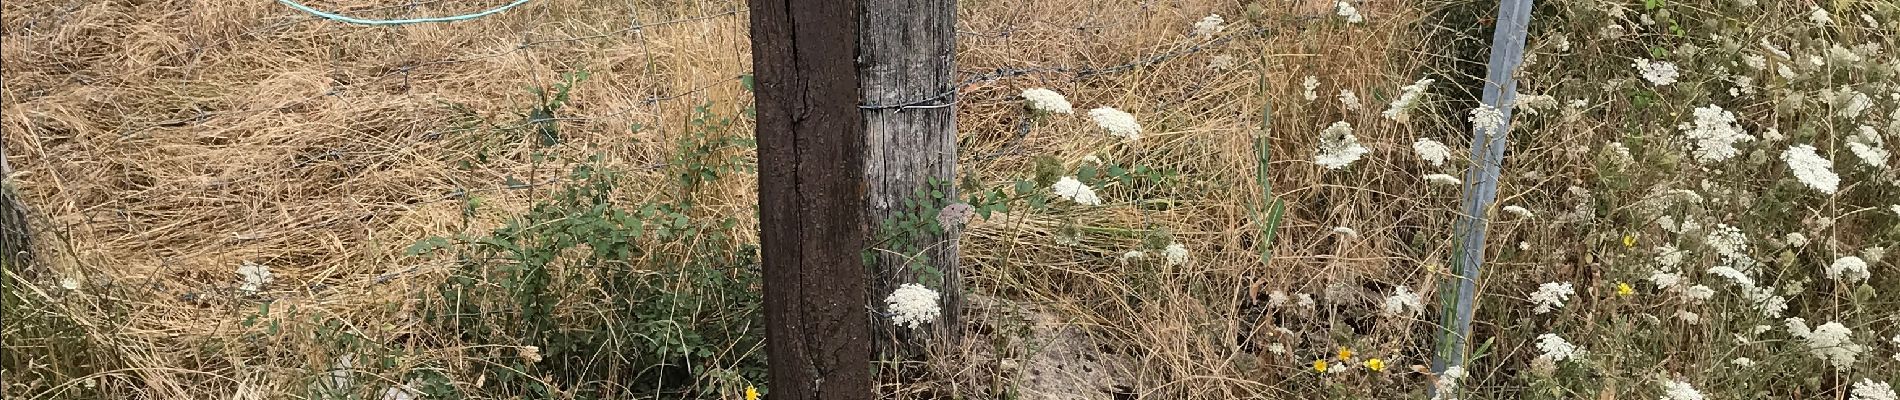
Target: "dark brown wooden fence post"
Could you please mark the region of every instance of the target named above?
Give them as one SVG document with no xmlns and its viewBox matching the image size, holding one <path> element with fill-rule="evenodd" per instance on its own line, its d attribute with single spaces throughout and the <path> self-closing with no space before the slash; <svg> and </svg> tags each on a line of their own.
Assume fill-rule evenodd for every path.
<svg viewBox="0 0 1900 400">
<path fill-rule="evenodd" d="M 871 398 L 870 362 L 871 350 L 866 269 L 861 256 L 864 246 L 863 127 L 859 112 L 859 86 L 856 71 L 858 21 L 856 0 L 754 0 L 749 3 L 756 93 L 759 188 L 767 347 L 771 377 L 768 397 L 774 400 L 850 400 Z"/>
<path fill-rule="evenodd" d="M 957 160 L 954 96 L 958 86 L 954 71 L 956 0 L 863 0 L 859 46 L 864 61 L 857 71 L 862 83 L 867 146 L 865 169 L 869 184 L 867 217 L 873 224 L 914 211 L 904 205 L 922 187 L 925 193 L 942 193 L 942 199 L 911 199 L 934 204 L 929 213 L 940 209 L 939 201 L 953 202 L 958 198 L 954 184 Z M 939 344 L 954 344 L 960 331 L 959 318 L 962 300 L 955 227 L 944 227 L 949 233 L 913 232 L 898 243 L 892 243 L 897 253 L 879 252 L 871 302 L 876 306 L 900 284 L 918 282 L 921 275 L 908 263 L 921 260 L 919 267 L 935 270 L 942 279 L 930 285 L 941 293 L 942 318 L 933 324 Z M 876 323 L 878 339 L 903 338 L 890 323 Z M 925 220 L 936 218 L 932 214 L 922 216 Z M 941 185 L 929 187 L 933 179 Z"/>
</svg>

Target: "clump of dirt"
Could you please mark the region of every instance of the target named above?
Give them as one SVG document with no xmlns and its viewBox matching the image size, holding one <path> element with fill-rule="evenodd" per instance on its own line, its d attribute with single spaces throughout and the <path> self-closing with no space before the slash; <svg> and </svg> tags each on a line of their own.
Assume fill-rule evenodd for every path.
<svg viewBox="0 0 1900 400">
<path fill-rule="evenodd" d="M 959 354 L 940 358 L 939 368 L 955 377 L 957 381 L 974 387 L 965 389 L 977 393 L 964 393 L 981 398 L 1010 398 L 1030 400 L 1122 400 L 1134 398 L 1134 360 L 1101 340 L 1084 325 L 1065 320 L 1042 306 L 986 296 L 971 295 L 966 306 L 969 324 Z"/>
</svg>

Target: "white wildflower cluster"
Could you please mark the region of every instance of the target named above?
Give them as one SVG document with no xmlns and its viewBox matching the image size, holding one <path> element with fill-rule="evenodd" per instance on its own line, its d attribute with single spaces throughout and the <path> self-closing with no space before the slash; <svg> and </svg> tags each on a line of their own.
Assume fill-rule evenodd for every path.
<svg viewBox="0 0 1900 400">
<path fill-rule="evenodd" d="M 893 324 L 914 329 L 926 323 L 932 322 L 941 315 L 941 309 L 939 305 L 939 293 L 920 284 L 910 283 L 899 286 L 885 299 Z"/>
<path fill-rule="evenodd" d="M 1319 96 L 1317 92 L 1320 83 L 1317 77 L 1309 75 L 1304 78 L 1302 83 L 1303 93 L 1303 97 L 1308 101 L 1312 101 L 1317 100 Z"/>
<path fill-rule="evenodd" d="M 1344 107 L 1350 111 L 1358 111 L 1363 107 L 1360 98 L 1351 89 L 1343 89 L 1338 93 L 1338 98 Z"/>
<path fill-rule="evenodd" d="M 1335 170 L 1343 168 L 1358 160 L 1370 151 L 1359 143 L 1353 133 L 1353 129 L 1350 124 L 1344 121 L 1340 121 L 1332 124 L 1321 132 L 1319 149 L 1314 162 L 1325 168 Z"/>
<path fill-rule="evenodd" d="M 1748 249 L 1747 236 L 1738 228 L 1724 224 L 1718 224 L 1704 239 L 1704 243 L 1714 250 L 1726 260 L 1733 264 L 1740 260 L 1748 258 Z"/>
<path fill-rule="evenodd" d="M 1705 285 L 1694 285 L 1682 290 L 1684 297 L 1692 301 L 1699 302 L 1710 300 L 1716 293 L 1714 289 Z"/>
<path fill-rule="evenodd" d="M 1803 234 L 1799 232 L 1792 232 L 1784 236 L 1784 241 L 1788 246 L 1797 248 L 1806 246 L 1809 242 L 1809 239 Z"/>
<path fill-rule="evenodd" d="M 1337 15 L 1345 18 L 1347 22 L 1356 24 L 1366 22 L 1364 17 L 1349 1 L 1337 1 L 1335 4 Z"/>
<path fill-rule="evenodd" d="M 1435 390 L 1434 395 L 1431 400 L 1454 400 L 1462 381 L 1468 376 L 1467 371 L 1461 366 L 1451 366 L 1438 374 L 1434 383 Z"/>
<path fill-rule="evenodd" d="M 1071 176 L 1064 176 L 1051 186 L 1051 190 L 1058 196 L 1080 204 L 1094 206 L 1103 204 L 1101 200 L 1096 194 L 1093 189 Z"/>
<path fill-rule="evenodd" d="M 1193 34 L 1196 36 L 1211 36 L 1221 33 L 1225 28 L 1225 21 L 1223 17 L 1218 14 L 1211 14 L 1203 18 L 1193 24 Z"/>
<path fill-rule="evenodd" d="M 1139 250 L 1130 250 L 1119 256 L 1119 261 L 1125 263 L 1137 260 L 1143 259 L 1146 257 L 1146 253 Z"/>
<path fill-rule="evenodd" d="M 1025 100 L 1028 107 L 1034 110 L 1052 113 L 1065 114 L 1073 114 L 1073 108 L 1070 102 L 1060 93 L 1044 88 L 1035 88 L 1025 90 L 1020 94 Z"/>
<path fill-rule="evenodd" d="M 1654 61 L 1643 58 L 1639 58 L 1634 62 L 1634 66 L 1643 78 L 1653 84 L 1660 86 L 1667 86 L 1676 83 L 1680 76 L 1680 72 L 1676 64 L 1665 61 Z"/>
<path fill-rule="evenodd" d="M 1569 298 L 1575 293 L 1573 284 L 1566 282 L 1549 282 L 1540 285 L 1539 289 L 1529 296 L 1529 300 L 1537 306 L 1532 311 L 1537 314 L 1544 314 L 1563 307 Z"/>
<path fill-rule="evenodd" d="M 1608 142 L 1603 149 L 1606 158 L 1615 166 L 1620 167 L 1628 165 L 1634 162 L 1634 158 L 1631 152 L 1627 146 L 1620 142 Z"/>
<path fill-rule="evenodd" d="M 1139 139 L 1142 129 L 1134 116 L 1126 112 L 1110 107 L 1100 107 L 1090 111 L 1091 118 L 1100 126 L 1113 135 L 1131 141 Z"/>
<path fill-rule="evenodd" d="M 1381 113 L 1385 118 L 1399 122 L 1408 122 L 1411 110 L 1416 107 L 1435 80 L 1428 78 L 1422 78 L 1413 84 L 1402 87 L 1399 97 L 1390 104 L 1388 108 Z"/>
<path fill-rule="evenodd" d="M 1435 140 L 1428 138 L 1421 138 L 1414 142 L 1413 147 L 1416 154 L 1423 160 L 1435 166 L 1442 166 L 1451 157 L 1451 149 L 1444 144 Z"/>
<path fill-rule="evenodd" d="M 1875 381 L 1864 377 L 1862 381 L 1858 382 L 1853 386 L 1849 400 L 1900 400 L 1900 394 L 1895 391 L 1889 383 Z"/>
<path fill-rule="evenodd" d="M 1818 154 L 1814 146 L 1806 144 L 1798 144 L 1790 147 L 1782 153 L 1781 158 L 1798 180 L 1808 186 L 1825 194 L 1832 194 L 1837 193 L 1841 179 L 1831 168 L 1832 162 Z"/>
<path fill-rule="evenodd" d="M 1554 96 L 1546 95 L 1533 95 L 1520 93 L 1516 95 L 1513 103 L 1516 110 L 1520 111 L 1528 115 L 1537 115 L 1542 111 L 1557 109 L 1561 105 Z"/>
<path fill-rule="evenodd" d="M 1358 236 L 1358 231 L 1350 227 L 1340 226 L 1332 228 L 1331 232 L 1336 235 L 1344 236 L 1349 237 L 1354 237 Z"/>
<path fill-rule="evenodd" d="M 1846 283 L 1853 283 L 1870 279 L 1870 274 L 1867 262 L 1860 257 L 1852 256 L 1840 257 L 1823 269 L 1828 278 L 1842 281 Z"/>
<path fill-rule="evenodd" d="M 1828 363 L 1838 369 L 1846 370 L 1852 367 L 1864 347 L 1852 341 L 1852 331 L 1840 322 L 1829 322 L 1810 329 L 1803 318 L 1786 319 L 1787 329 L 1791 335 L 1803 341 L 1812 355 Z"/>
<path fill-rule="evenodd" d="M 1866 165 L 1878 169 L 1886 169 L 1889 152 L 1884 148 L 1882 136 L 1874 127 L 1863 125 L 1857 128 L 1856 132 L 1847 138 L 1847 145 L 1850 151 Z"/>
<path fill-rule="evenodd" d="M 268 267 L 250 262 L 245 260 L 236 271 L 242 277 L 238 289 L 243 292 L 248 293 L 255 293 L 260 291 L 274 280 L 274 276 Z"/>
<path fill-rule="evenodd" d="M 1658 400 L 1705 400 L 1705 396 L 1686 381 L 1672 380 L 1666 380 L 1661 382 L 1664 389 L 1664 396 Z"/>
<path fill-rule="evenodd" d="M 1424 180 L 1432 184 L 1450 186 L 1457 186 L 1462 184 L 1462 181 L 1458 178 L 1448 174 L 1429 174 L 1422 177 Z"/>
<path fill-rule="evenodd" d="M 1534 213 L 1528 209 L 1517 205 L 1502 207 L 1502 211 L 1518 216 L 1520 218 L 1529 219 L 1534 217 Z"/>
<path fill-rule="evenodd" d="M 1469 120 L 1473 127 L 1483 136 L 1487 137 L 1501 133 L 1500 131 L 1504 126 L 1506 122 L 1501 111 L 1497 108 L 1488 104 L 1484 104 L 1470 111 L 1470 116 Z"/>
<path fill-rule="evenodd" d="M 1583 351 L 1563 338 L 1553 333 L 1546 333 L 1537 337 L 1536 347 L 1542 352 L 1540 357 L 1553 362 L 1581 359 Z"/>
<path fill-rule="evenodd" d="M 1171 266 L 1183 264 L 1187 262 L 1189 258 L 1189 253 L 1186 247 L 1179 243 L 1172 243 L 1165 247 L 1163 251 L 1167 264 Z"/>
<path fill-rule="evenodd" d="M 1414 315 L 1423 311 L 1423 305 L 1421 296 L 1417 293 L 1412 291 L 1408 286 L 1401 285 L 1396 288 L 1394 294 L 1385 299 L 1383 305 L 1384 312 L 1388 315 Z"/>
<path fill-rule="evenodd" d="M 1808 16 L 1809 21 L 1819 25 L 1831 25 L 1833 21 L 1831 14 L 1826 10 L 1818 6 L 1813 6 L 1813 7 Z"/>
<path fill-rule="evenodd" d="M 1737 143 L 1752 141 L 1756 139 L 1744 131 L 1738 124 L 1735 115 L 1715 104 L 1694 109 L 1694 123 L 1686 122 L 1679 127 L 1687 138 L 1696 144 L 1693 152 L 1698 160 L 1706 163 L 1726 160 L 1739 154 L 1739 150 L 1734 147 Z"/>
<path fill-rule="evenodd" d="M 1840 117 L 1850 119 L 1857 119 L 1874 106 L 1874 101 L 1869 95 L 1855 90 L 1847 86 L 1842 86 L 1837 93 L 1834 100 L 1837 105 L 1837 113 Z M 1858 56 L 1836 45 L 1835 48 L 1845 55 L 1839 57 L 1852 57 L 1852 59 L 1839 61 L 1848 64 L 1855 64 L 1861 61 Z"/>
</svg>

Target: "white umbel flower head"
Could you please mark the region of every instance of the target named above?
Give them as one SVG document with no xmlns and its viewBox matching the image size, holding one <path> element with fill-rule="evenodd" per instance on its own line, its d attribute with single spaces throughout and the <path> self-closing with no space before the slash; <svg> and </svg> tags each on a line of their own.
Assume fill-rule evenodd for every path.
<svg viewBox="0 0 1900 400">
<path fill-rule="evenodd" d="M 1163 253 L 1169 266 L 1185 264 L 1189 259 L 1188 249 L 1183 245 L 1179 243 L 1172 243 L 1164 248 Z"/>
<path fill-rule="evenodd" d="M 268 267 L 250 262 L 246 261 L 236 270 L 242 279 L 238 289 L 243 292 L 248 293 L 255 293 L 260 291 L 274 280 L 274 276 Z"/>
<path fill-rule="evenodd" d="M 1384 300 L 1383 307 L 1385 314 L 1393 316 L 1402 315 L 1410 315 L 1419 313 L 1423 311 L 1422 299 L 1420 295 L 1414 292 L 1407 286 L 1400 285 L 1395 289 L 1395 293 Z"/>
<path fill-rule="evenodd" d="M 1860 257 L 1854 256 L 1848 256 L 1839 258 L 1824 268 L 1824 271 L 1830 279 L 1840 280 L 1847 283 L 1853 283 L 1866 280 L 1870 278 L 1870 273 L 1868 267 L 1868 263 Z"/>
<path fill-rule="evenodd" d="M 940 316 L 939 293 L 920 284 L 911 283 L 899 286 L 885 300 L 894 325 L 915 329 L 923 324 L 931 322 Z"/>
<path fill-rule="evenodd" d="M 1803 234 L 1799 232 L 1794 232 L 1787 234 L 1784 238 L 1784 240 L 1789 247 L 1804 247 L 1809 243 L 1809 239 Z"/>
<path fill-rule="evenodd" d="M 1809 21 L 1819 25 L 1829 25 L 1833 23 L 1831 15 L 1828 11 L 1818 6 L 1814 6 L 1808 17 Z"/>
<path fill-rule="evenodd" d="M 1196 36 L 1211 36 L 1221 33 L 1225 27 L 1224 25 L 1225 21 L 1223 17 L 1218 14 L 1210 14 L 1193 24 L 1193 34 Z"/>
<path fill-rule="evenodd" d="M 1079 204 L 1095 206 L 1102 204 L 1101 200 L 1092 189 L 1073 177 L 1069 176 L 1064 176 L 1051 186 L 1051 190 L 1058 196 L 1070 200 Z"/>
<path fill-rule="evenodd" d="M 1506 122 L 1500 109 L 1488 104 L 1484 104 L 1470 111 L 1470 116 L 1469 120 L 1473 127 L 1484 136 L 1488 137 L 1500 133 Z"/>
<path fill-rule="evenodd" d="M 1318 99 L 1317 89 L 1320 83 L 1317 77 L 1309 75 L 1302 80 L 1303 96 L 1307 101 L 1313 101 Z"/>
<path fill-rule="evenodd" d="M 1538 336 L 1536 346 L 1542 353 L 1542 357 L 1546 358 L 1552 361 L 1560 361 L 1576 359 L 1582 357 L 1582 351 L 1572 344 L 1560 336 L 1553 333 L 1548 333 Z"/>
<path fill-rule="evenodd" d="M 1716 293 L 1714 289 L 1705 285 L 1694 285 L 1683 290 L 1683 296 L 1690 300 L 1698 302 L 1710 300 Z"/>
<path fill-rule="evenodd" d="M 1063 114 L 1073 114 L 1072 104 L 1061 94 L 1052 90 L 1043 88 L 1025 89 L 1020 95 L 1026 100 L 1026 105 L 1031 109 L 1045 112 Z"/>
<path fill-rule="evenodd" d="M 1344 121 L 1340 121 L 1332 124 L 1321 132 L 1319 149 L 1314 162 L 1325 168 L 1335 170 L 1344 168 L 1357 160 L 1370 151 L 1357 141 L 1350 124 Z"/>
<path fill-rule="evenodd" d="M 1436 80 L 1426 78 L 1422 78 L 1413 84 L 1402 87 L 1399 97 L 1390 104 L 1388 109 L 1382 112 L 1383 117 L 1402 123 L 1408 121 L 1410 117 L 1410 112 L 1420 101 L 1425 93 Z"/>
<path fill-rule="evenodd" d="M 1139 250 L 1131 250 L 1119 256 L 1119 260 L 1124 263 L 1145 258 L 1146 257 L 1146 253 Z"/>
<path fill-rule="evenodd" d="M 1857 132 L 1847 138 L 1847 145 L 1850 151 L 1866 165 L 1878 169 L 1886 169 L 1889 152 L 1884 147 L 1883 140 L 1879 132 L 1874 127 L 1863 125 L 1857 128 Z"/>
<path fill-rule="evenodd" d="M 1502 207 L 1502 211 L 1515 215 L 1521 218 L 1529 219 L 1534 217 L 1534 213 L 1528 209 L 1520 206 L 1512 205 L 1510 206 Z"/>
<path fill-rule="evenodd" d="M 1462 182 L 1459 178 L 1446 174 L 1430 174 L 1423 176 L 1423 179 L 1429 183 L 1433 184 L 1451 186 L 1457 186 L 1462 184 Z"/>
<path fill-rule="evenodd" d="M 1462 380 L 1468 376 L 1467 371 L 1461 366 L 1450 366 L 1438 374 L 1434 383 L 1435 391 L 1434 395 L 1431 400 L 1455 400 L 1457 392 Z"/>
<path fill-rule="evenodd" d="M 1664 389 L 1664 396 L 1658 400 L 1705 400 L 1705 396 L 1686 381 L 1666 380 L 1661 382 Z"/>
<path fill-rule="evenodd" d="M 1134 116 L 1126 112 L 1110 107 L 1100 107 L 1090 111 L 1089 114 L 1096 123 L 1113 135 L 1131 141 L 1139 139 L 1143 130 Z"/>
<path fill-rule="evenodd" d="M 1412 145 L 1415 152 L 1420 158 L 1434 166 L 1442 166 L 1451 157 L 1451 149 L 1444 144 L 1435 140 L 1428 138 L 1420 138 Z"/>
<path fill-rule="evenodd" d="M 1634 62 L 1634 66 L 1643 78 L 1653 84 L 1660 86 L 1667 86 L 1677 82 L 1680 76 L 1680 71 L 1675 63 L 1664 61 L 1654 61 L 1643 58 L 1639 58 Z"/>
<path fill-rule="evenodd" d="M 1861 382 L 1856 383 L 1853 387 L 1849 400 L 1900 400 L 1900 395 L 1893 389 L 1889 383 L 1875 381 L 1871 379 L 1864 378 Z"/>
<path fill-rule="evenodd" d="M 1788 318 L 1787 323 L 1789 332 L 1794 336 L 1803 340 L 1809 349 L 1810 353 L 1838 369 L 1846 370 L 1852 367 L 1864 347 L 1853 342 L 1851 330 L 1839 322 L 1831 322 L 1809 329 L 1802 318 Z"/>
<path fill-rule="evenodd" d="M 1338 98 L 1345 108 L 1350 111 L 1359 111 L 1362 107 L 1362 103 L 1356 93 L 1349 89 L 1342 89 L 1338 95 Z"/>
<path fill-rule="evenodd" d="M 1735 115 L 1714 104 L 1694 109 L 1694 123 L 1685 122 L 1679 127 L 1687 138 L 1695 142 L 1694 154 L 1699 161 L 1706 163 L 1724 161 L 1740 153 L 1733 145 L 1756 140 L 1738 125 Z"/>
<path fill-rule="evenodd" d="M 1358 236 L 1358 232 L 1355 229 L 1343 226 L 1337 226 L 1332 229 L 1332 233 L 1338 235 L 1350 237 L 1354 237 Z"/>
<path fill-rule="evenodd" d="M 1793 145 L 1783 152 L 1781 157 L 1798 180 L 1810 187 L 1825 194 L 1833 194 L 1837 192 L 1840 184 L 1840 177 L 1831 170 L 1832 162 L 1817 153 L 1814 146 L 1806 144 Z"/>
<path fill-rule="evenodd" d="M 1575 293 L 1573 285 L 1568 282 L 1550 282 L 1540 285 L 1538 290 L 1529 296 L 1529 300 L 1537 306 L 1532 311 L 1537 314 L 1544 314 L 1563 307 L 1570 296 Z"/>
<path fill-rule="evenodd" d="M 1345 18 L 1348 23 L 1362 23 L 1366 20 L 1361 13 L 1350 3 L 1346 1 L 1336 1 L 1336 14 Z"/>
</svg>

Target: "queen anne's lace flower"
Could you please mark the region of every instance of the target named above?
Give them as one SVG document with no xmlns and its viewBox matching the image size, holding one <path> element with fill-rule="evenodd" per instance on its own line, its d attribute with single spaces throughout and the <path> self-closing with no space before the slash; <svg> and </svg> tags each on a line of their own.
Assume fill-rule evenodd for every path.
<svg viewBox="0 0 1900 400">
<path fill-rule="evenodd" d="M 1736 260 L 1747 257 L 1748 246 L 1747 237 L 1740 229 L 1726 224 L 1718 224 L 1704 239 L 1704 243 L 1712 248 L 1727 260 Z"/>
<path fill-rule="evenodd" d="M 243 292 L 248 293 L 255 293 L 260 291 L 274 280 L 274 276 L 268 267 L 246 261 L 236 270 L 242 280 L 238 289 Z"/>
<path fill-rule="evenodd" d="M 1128 113 L 1109 107 L 1101 107 L 1090 111 L 1091 118 L 1100 126 L 1111 134 L 1130 141 L 1137 140 L 1141 135 L 1142 129 L 1135 117 Z"/>
<path fill-rule="evenodd" d="M 1685 122 L 1679 127 L 1687 138 L 1695 142 L 1695 148 L 1693 152 L 1700 162 L 1719 162 L 1733 157 L 1740 152 L 1733 145 L 1756 140 L 1738 125 L 1736 117 L 1730 112 L 1714 104 L 1704 107 L 1696 108 L 1693 112 L 1695 118 L 1693 123 Z"/>
<path fill-rule="evenodd" d="M 1435 393 L 1431 400 L 1454 400 L 1461 382 L 1467 377 L 1467 371 L 1461 366 L 1451 366 L 1438 374 L 1434 383 L 1435 389 Z"/>
<path fill-rule="evenodd" d="M 1343 226 L 1337 226 L 1332 229 L 1332 233 L 1338 235 L 1350 237 L 1354 237 L 1358 236 L 1358 232 L 1355 229 Z"/>
<path fill-rule="evenodd" d="M 1382 112 L 1383 117 L 1400 122 L 1409 121 L 1411 109 L 1415 108 L 1435 80 L 1427 78 L 1422 78 L 1413 84 L 1402 87 L 1399 97 L 1390 104 L 1388 109 Z"/>
<path fill-rule="evenodd" d="M 935 320 L 941 314 L 938 292 L 916 283 L 900 285 L 885 300 L 892 319 L 893 324 L 914 329 L 924 324 Z"/>
<path fill-rule="evenodd" d="M 1851 368 L 1864 347 L 1853 342 L 1851 330 L 1841 323 L 1831 322 L 1809 329 L 1802 318 L 1788 318 L 1786 322 L 1791 335 L 1804 341 L 1811 354 L 1837 368 L 1845 370 Z"/>
<path fill-rule="evenodd" d="M 1348 23 L 1362 23 L 1366 20 L 1353 5 L 1346 1 L 1336 1 L 1336 14 L 1345 18 Z"/>
<path fill-rule="evenodd" d="M 1318 99 L 1317 89 L 1320 83 L 1317 77 L 1308 75 L 1304 78 L 1302 84 L 1304 98 L 1309 101 L 1313 101 Z"/>
<path fill-rule="evenodd" d="M 1871 379 L 1864 378 L 1861 382 L 1856 383 L 1853 387 L 1849 400 L 1900 400 L 1900 396 L 1888 383 L 1875 381 Z"/>
<path fill-rule="evenodd" d="M 1223 31 L 1225 22 L 1223 17 L 1217 14 L 1210 14 L 1193 24 L 1193 33 L 1197 36 L 1211 36 L 1219 33 Z"/>
<path fill-rule="evenodd" d="M 1870 278 L 1870 273 L 1868 269 L 1868 263 L 1860 257 L 1852 256 L 1848 256 L 1839 258 L 1824 268 L 1824 271 L 1829 278 L 1843 281 L 1849 283 L 1859 282 Z"/>
<path fill-rule="evenodd" d="M 1829 25 L 1833 23 L 1831 15 L 1828 11 L 1818 6 L 1814 6 L 1808 17 L 1809 21 L 1819 25 Z"/>
<path fill-rule="evenodd" d="M 1092 189 L 1073 177 L 1063 176 L 1050 188 L 1056 195 L 1080 204 L 1089 205 L 1101 205 L 1101 200 Z"/>
<path fill-rule="evenodd" d="M 1476 130 L 1483 136 L 1488 137 L 1499 133 L 1506 123 L 1501 110 L 1488 104 L 1484 104 L 1471 110 L 1469 121 Z"/>
<path fill-rule="evenodd" d="M 1713 288 L 1703 285 L 1695 285 L 1683 290 L 1683 295 L 1687 298 L 1694 301 L 1706 301 L 1712 298 L 1716 294 Z"/>
<path fill-rule="evenodd" d="M 1420 295 L 1412 291 L 1409 287 L 1401 285 L 1395 289 L 1395 293 L 1384 300 L 1383 306 L 1384 312 L 1388 315 L 1399 315 L 1416 314 L 1423 311 L 1422 299 Z"/>
<path fill-rule="evenodd" d="M 1321 132 L 1320 145 L 1314 162 L 1325 168 L 1335 170 L 1343 168 L 1358 160 L 1369 151 L 1357 141 L 1350 124 L 1344 121 L 1340 121 L 1332 124 Z"/>
<path fill-rule="evenodd" d="M 1847 138 L 1847 145 L 1850 151 L 1858 157 L 1864 164 L 1877 169 L 1886 169 L 1889 152 L 1884 149 L 1883 140 L 1879 132 L 1871 126 L 1862 125 L 1857 128 L 1857 132 Z"/>
<path fill-rule="evenodd" d="M 1183 245 L 1179 243 L 1171 243 L 1162 251 L 1165 257 L 1168 265 L 1179 265 L 1187 262 L 1189 258 L 1189 254 L 1187 248 Z"/>
<path fill-rule="evenodd" d="M 1415 152 L 1420 158 L 1434 166 L 1443 166 L 1446 161 L 1450 158 L 1451 153 L 1451 149 L 1442 143 L 1429 138 L 1420 138 L 1412 145 Z"/>
<path fill-rule="evenodd" d="M 1841 178 L 1831 170 L 1832 162 L 1818 154 L 1812 145 L 1802 144 L 1791 146 L 1782 153 L 1781 158 L 1799 181 L 1816 190 L 1826 194 L 1832 194 L 1837 193 Z"/>
<path fill-rule="evenodd" d="M 1053 113 L 1066 114 L 1073 114 L 1073 108 L 1070 102 L 1061 94 L 1052 90 L 1041 88 L 1026 89 L 1020 94 L 1026 101 L 1028 107 L 1035 110 Z"/>
<path fill-rule="evenodd" d="M 1507 213 L 1513 214 L 1521 218 L 1529 219 L 1534 217 L 1534 213 L 1524 207 L 1514 205 L 1503 207 L 1502 210 Z"/>
<path fill-rule="evenodd" d="M 1452 186 L 1462 185 L 1462 181 L 1458 178 L 1447 174 L 1430 174 L 1423 176 L 1423 179 L 1430 183 L 1434 184 Z"/>
<path fill-rule="evenodd" d="M 1350 111 L 1358 111 L 1362 108 L 1362 104 L 1356 93 L 1348 89 L 1342 89 L 1338 95 L 1338 98 L 1346 109 Z"/>
<path fill-rule="evenodd" d="M 1662 382 L 1664 389 L 1664 396 L 1659 400 L 1705 400 L 1704 395 L 1693 387 L 1690 383 L 1683 381 L 1667 380 Z"/>
<path fill-rule="evenodd" d="M 1676 64 L 1665 61 L 1653 61 L 1648 59 L 1640 58 L 1634 62 L 1634 66 L 1644 79 L 1658 86 L 1667 86 L 1677 82 L 1680 76 L 1680 72 Z"/>
<path fill-rule="evenodd" d="M 1538 336 L 1536 346 L 1542 353 L 1542 357 L 1546 358 L 1552 361 L 1561 361 L 1575 359 L 1581 357 L 1582 351 L 1561 337 L 1553 333 L 1548 333 Z"/>
<path fill-rule="evenodd" d="M 1529 296 L 1529 300 L 1537 306 L 1532 311 L 1537 314 L 1544 314 L 1563 307 L 1570 296 L 1574 294 L 1574 286 L 1568 282 L 1550 282 L 1540 285 L 1538 290 Z"/>
</svg>

